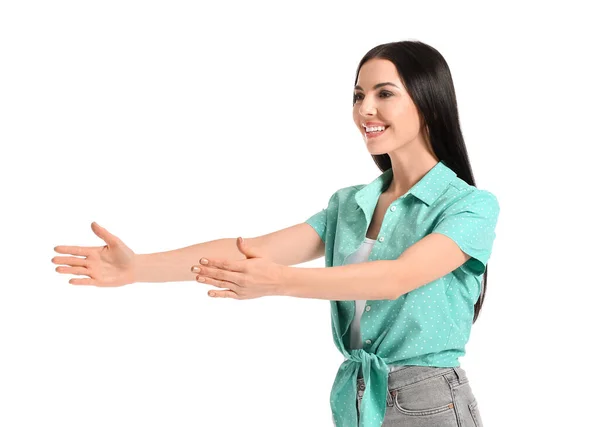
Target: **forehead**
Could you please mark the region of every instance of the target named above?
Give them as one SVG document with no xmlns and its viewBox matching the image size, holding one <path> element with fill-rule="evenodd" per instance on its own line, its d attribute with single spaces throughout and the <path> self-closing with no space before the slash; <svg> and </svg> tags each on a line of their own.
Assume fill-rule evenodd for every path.
<svg viewBox="0 0 600 427">
<path fill-rule="evenodd" d="M 403 86 L 395 66 L 392 62 L 386 59 L 374 58 L 364 63 L 361 68 L 358 75 L 357 85 L 361 86 L 365 90 L 371 90 L 374 85 L 381 82 L 391 82 L 402 88 Z"/>
</svg>

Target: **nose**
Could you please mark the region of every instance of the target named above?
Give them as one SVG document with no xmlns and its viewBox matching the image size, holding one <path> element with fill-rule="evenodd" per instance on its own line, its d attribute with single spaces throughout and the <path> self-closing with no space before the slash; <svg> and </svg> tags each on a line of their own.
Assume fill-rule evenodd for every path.
<svg viewBox="0 0 600 427">
<path fill-rule="evenodd" d="M 359 109 L 359 114 L 364 117 L 369 117 L 374 115 L 376 109 L 374 103 L 370 101 L 365 97 L 363 99 Z"/>
</svg>

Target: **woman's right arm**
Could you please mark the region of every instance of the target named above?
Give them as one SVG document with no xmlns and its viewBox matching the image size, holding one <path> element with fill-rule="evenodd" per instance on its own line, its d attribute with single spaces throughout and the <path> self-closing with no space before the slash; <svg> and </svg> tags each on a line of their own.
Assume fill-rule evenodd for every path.
<svg viewBox="0 0 600 427">
<path fill-rule="evenodd" d="M 61 264 L 55 270 L 60 273 L 82 275 L 88 277 L 71 279 L 70 283 L 79 285 L 118 286 L 139 282 L 158 282 L 195 281 L 197 275 L 191 271 L 192 266 L 199 264 L 200 258 L 216 259 L 243 260 L 246 256 L 237 250 L 236 238 L 223 238 L 169 251 L 149 254 L 136 254 L 119 238 L 94 222 L 92 228 L 96 235 L 105 241 L 107 245 L 91 247 L 71 246 L 58 246 L 54 248 L 55 252 L 71 256 L 56 256 L 51 260 L 55 264 Z M 283 265 L 295 265 L 315 259 L 324 255 L 324 244 L 316 230 L 307 223 L 302 223 L 262 236 L 245 239 L 248 245 L 256 250 L 263 257 Z"/>
<path fill-rule="evenodd" d="M 169 251 L 156 253 L 136 255 L 134 259 L 134 282 L 164 282 L 195 281 L 197 273 L 190 272 L 192 265 L 198 265 L 201 258 L 216 259 L 242 260 L 246 257 L 237 249 L 236 238 L 223 238 Z M 282 265 L 296 265 L 324 256 L 324 244 L 315 230 L 308 223 L 301 223 L 290 227 L 257 237 L 244 239 L 248 246 L 256 249 L 262 256 Z"/>
</svg>

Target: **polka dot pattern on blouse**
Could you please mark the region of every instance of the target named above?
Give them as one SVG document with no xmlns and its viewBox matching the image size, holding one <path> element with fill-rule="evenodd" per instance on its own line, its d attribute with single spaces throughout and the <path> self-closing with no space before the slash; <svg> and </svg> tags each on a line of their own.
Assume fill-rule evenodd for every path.
<svg viewBox="0 0 600 427">
<path fill-rule="evenodd" d="M 430 233 L 441 233 L 451 238 L 470 258 L 461 266 L 447 275 L 413 290 L 394 300 L 368 300 L 360 321 L 361 336 L 364 340 L 360 349 L 350 349 L 350 327 L 355 311 L 355 301 L 331 301 L 331 321 L 334 343 L 346 359 L 339 368 L 330 395 L 331 407 L 336 426 L 357 426 L 356 395 L 357 374 L 361 367 L 366 381 L 361 406 L 361 427 L 381 427 L 386 407 L 388 365 L 410 365 L 444 367 L 459 367 L 458 358 L 465 354 L 465 346 L 469 338 L 474 312 L 474 305 L 479 298 L 482 276 L 491 254 L 499 212 L 498 200 L 491 192 L 474 187 L 457 177 L 456 173 L 440 161 L 406 193 L 391 203 L 387 209 L 377 238 L 369 255 L 369 261 L 397 259 L 406 249 Z M 340 189 L 332 195 L 326 208 L 311 216 L 306 222 L 313 227 L 325 244 L 325 267 L 342 265 L 362 244 L 380 196 L 389 185 L 393 176 L 391 167 L 370 183 Z"/>
</svg>

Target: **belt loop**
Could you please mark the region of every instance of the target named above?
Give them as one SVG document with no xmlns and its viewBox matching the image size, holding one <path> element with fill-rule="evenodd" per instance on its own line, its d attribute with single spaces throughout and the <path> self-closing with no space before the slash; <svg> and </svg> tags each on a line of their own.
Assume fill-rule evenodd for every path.
<svg viewBox="0 0 600 427">
<path fill-rule="evenodd" d="M 392 395 L 388 388 L 387 393 L 387 403 L 390 408 L 393 404 Z"/>
<path fill-rule="evenodd" d="M 453 367 L 455 368 L 452 368 L 456 375 L 459 381 L 459 384 L 463 384 L 466 380 L 466 377 L 462 368 L 458 367 Z"/>
</svg>

